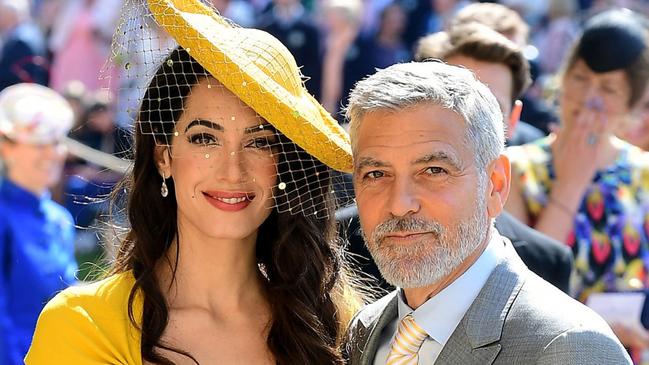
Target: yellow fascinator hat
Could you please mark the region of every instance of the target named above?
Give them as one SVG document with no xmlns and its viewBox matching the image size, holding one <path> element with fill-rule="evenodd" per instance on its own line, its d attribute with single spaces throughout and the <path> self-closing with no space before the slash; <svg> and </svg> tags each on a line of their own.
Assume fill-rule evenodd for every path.
<svg viewBox="0 0 649 365">
<path fill-rule="evenodd" d="M 149 9 L 158 24 L 220 83 L 292 141 L 323 163 L 336 170 L 350 172 L 352 168 L 351 148 L 348 135 L 321 105 L 304 88 L 298 67 L 293 56 L 281 42 L 271 35 L 261 30 L 242 28 L 233 25 L 199 0 L 148 0 Z"/>
</svg>

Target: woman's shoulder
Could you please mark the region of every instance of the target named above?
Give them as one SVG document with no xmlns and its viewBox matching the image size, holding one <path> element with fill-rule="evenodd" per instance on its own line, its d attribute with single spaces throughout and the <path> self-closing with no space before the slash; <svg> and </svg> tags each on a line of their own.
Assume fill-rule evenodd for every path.
<svg viewBox="0 0 649 365">
<path fill-rule="evenodd" d="M 624 141 L 620 140 L 617 143 L 620 150 L 624 151 L 624 162 L 629 164 L 634 169 L 649 170 L 649 152 L 646 151 L 638 147 Z"/>
<path fill-rule="evenodd" d="M 68 288 L 62 291 L 58 294 L 46 305 L 45 309 L 64 307 L 82 307 L 88 310 L 92 310 L 96 307 L 106 307 L 109 311 L 118 312 L 121 310 L 126 310 L 126 307 L 122 308 L 122 304 L 128 304 L 128 298 L 135 282 L 135 280 L 131 271 L 115 274 L 96 282 L 76 285 Z"/>
<path fill-rule="evenodd" d="M 46 305 L 39 317 L 31 347 L 26 360 L 26 364 L 105 363 L 129 358 L 128 363 L 142 363 L 139 359 L 139 333 L 130 320 L 128 305 L 129 297 L 135 281 L 131 271 L 111 276 L 98 282 L 71 287 L 59 293 Z M 141 305 L 137 297 L 133 307 L 135 319 L 140 317 Z"/>
</svg>

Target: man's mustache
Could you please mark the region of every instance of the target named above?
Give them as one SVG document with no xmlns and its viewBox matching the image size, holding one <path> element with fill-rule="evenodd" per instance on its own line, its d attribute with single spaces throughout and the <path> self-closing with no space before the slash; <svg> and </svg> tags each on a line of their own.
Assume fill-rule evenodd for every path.
<svg viewBox="0 0 649 365">
<path fill-rule="evenodd" d="M 431 233 L 437 237 L 440 237 L 444 232 L 444 227 L 439 222 L 432 220 L 427 220 L 415 217 L 393 217 L 381 223 L 377 226 L 372 234 L 372 241 L 379 243 L 387 236 L 394 233 Z"/>
</svg>

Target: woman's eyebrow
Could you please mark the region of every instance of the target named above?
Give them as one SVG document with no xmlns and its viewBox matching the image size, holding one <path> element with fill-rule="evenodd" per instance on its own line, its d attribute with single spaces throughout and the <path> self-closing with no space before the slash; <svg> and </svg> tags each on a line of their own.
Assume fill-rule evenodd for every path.
<svg viewBox="0 0 649 365">
<path fill-rule="evenodd" d="M 202 119 L 195 119 L 186 127 L 185 132 L 187 132 L 191 127 L 198 126 L 203 126 L 214 129 L 218 131 L 224 131 L 224 127 L 217 123 L 208 120 Z"/>
<path fill-rule="evenodd" d="M 266 131 L 275 132 L 275 128 L 269 123 L 263 123 L 258 125 L 247 127 L 245 128 L 244 133 L 245 134 L 249 134 L 262 131 Z"/>
</svg>

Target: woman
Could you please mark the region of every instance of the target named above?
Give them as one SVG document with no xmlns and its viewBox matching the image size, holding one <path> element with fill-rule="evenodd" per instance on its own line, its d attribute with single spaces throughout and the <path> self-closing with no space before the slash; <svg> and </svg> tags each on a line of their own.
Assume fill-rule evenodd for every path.
<svg viewBox="0 0 649 365">
<path fill-rule="evenodd" d="M 51 301 L 41 315 L 26 364 L 112 363 L 201 364 L 342 364 L 338 343 L 353 310 L 353 297 L 345 284 L 343 263 L 335 239 L 330 170 L 322 161 L 347 170 L 351 162 L 347 138 L 332 118 L 306 93 L 291 55 L 276 39 L 261 31 L 233 28 L 198 2 L 178 1 L 172 7 L 150 2 L 154 17 L 182 45 L 162 62 L 144 94 L 135 131 L 135 164 L 125 187 L 129 194 L 128 211 L 131 229 L 119 250 L 113 276 L 93 285 L 67 290 Z M 282 111 L 290 106 L 292 113 Z"/>
<path fill-rule="evenodd" d="M 638 16 L 627 11 L 613 10 L 598 15 L 589 21 L 567 60 L 562 78 L 562 87 L 559 101 L 562 127 L 558 133 L 534 143 L 509 149 L 513 172 L 512 192 L 505 208 L 519 219 L 540 231 L 568 244 L 575 254 L 575 270 L 571 284 L 573 293 L 579 300 L 585 301 L 591 293 L 635 290 L 649 287 L 649 254 L 649 219 L 649 154 L 616 138 L 614 134 L 625 122 L 634 106 L 640 101 L 649 79 L 649 51 L 646 40 L 647 35 Z"/>
<path fill-rule="evenodd" d="M 67 102 L 53 90 L 34 84 L 18 84 L 4 89 L 0 94 L 0 160 L 4 165 L 4 172 L 0 178 L 0 365 L 21 363 L 29 347 L 38 316 L 45 303 L 58 292 L 74 282 L 77 267 L 74 255 L 74 222 L 69 212 L 52 200 L 48 190 L 60 180 L 66 153 L 62 141 L 72 125 L 73 119 L 72 111 Z"/>
</svg>

